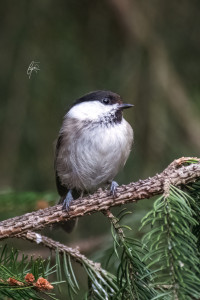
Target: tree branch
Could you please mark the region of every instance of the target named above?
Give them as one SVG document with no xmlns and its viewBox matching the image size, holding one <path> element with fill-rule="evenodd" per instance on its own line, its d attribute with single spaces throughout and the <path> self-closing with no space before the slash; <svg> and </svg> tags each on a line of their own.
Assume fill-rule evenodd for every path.
<svg viewBox="0 0 200 300">
<path fill-rule="evenodd" d="M 107 191 L 99 190 L 93 195 L 75 200 L 71 206 L 68 212 L 62 210 L 62 205 L 58 205 L 29 213 L 0 222 L 0 240 L 9 237 L 17 236 L 32 230 L 37 230 L 49 225 L 79 217 L 93 213 L 107 210 L 112 207 L 152 197 L 152 196 L 162 194 L 164 191 L 165 182 L 168 181 L 175 186 L 184 185 L 200 178 L 200 159 L 194 158 L 189 158 L 181 158 L 172 162 L 162 173 L 154 175 L 154 177 L 128 184 L 129 185 L 123 185 L 117 188 L 117 197 L 115 198 L 109 195 Z M 182 165 L 189 161 L 190 165 Z"/>
<path fill-rule="evenodd" d="M 43 245 L 48 248 L 52 250 L 57 251 L 62 254 L 63 253 L 67 253 L 65 254 L 69 255 L 77 262 L 81 265 L 87 264 L 89 266 L 99 272 L 106 272 L 101 267 L 100 263 L 96 263 L 91 260 L 90 261 L 87 257 L 80 253 L 79 249 L 77 248 L 74 249 L 58 242 L 53 240 L 52 239 L 37 233 L 35 232 L 30 231 L 18 236 L 20 237 L 35 243 Z"/>
</svg>

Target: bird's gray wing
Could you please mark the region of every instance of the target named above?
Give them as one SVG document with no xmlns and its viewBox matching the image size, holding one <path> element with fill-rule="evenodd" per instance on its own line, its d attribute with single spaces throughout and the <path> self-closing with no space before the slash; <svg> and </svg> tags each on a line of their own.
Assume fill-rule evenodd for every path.
<svg viewBox="0 0 200 300">
<path fill-rule="evenodd" d="M 56 166 L 56 162 L 60 146 L 61 146 L 63 136 L 61 135 L 63 134 L 60 134 L 57 140 L 55 154 L 54 167 L 55 171 L 56 183 L 58 193 L 61 197 L 60 202 L 58 203 L 62 203 L 62 198 L 66 196 L 68 191 L 68 188 L 61 184 L 60 178 L 59 178 Z"/>
</svg>

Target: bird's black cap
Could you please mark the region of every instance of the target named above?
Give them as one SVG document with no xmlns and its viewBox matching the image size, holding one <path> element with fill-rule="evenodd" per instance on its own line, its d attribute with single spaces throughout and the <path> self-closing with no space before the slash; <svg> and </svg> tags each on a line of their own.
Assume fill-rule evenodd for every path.
<svg viewBox="0 0 200 300">
<path fill-rule="evenodd" d="M 115 93 L 110 91 L 98 90 L 99 91 L 94 91 L 87 94 L 76 100 L 73 105 L 74 106 L 80 103 L 88 101 L 99 101 L 105 103 L 103 104 L 109 104 L 111 105 L 117 103 L 122 103 L 121 97 L 119 95 Z M 106 102 L 107 100 L 107 103 Z"/>
</svg>

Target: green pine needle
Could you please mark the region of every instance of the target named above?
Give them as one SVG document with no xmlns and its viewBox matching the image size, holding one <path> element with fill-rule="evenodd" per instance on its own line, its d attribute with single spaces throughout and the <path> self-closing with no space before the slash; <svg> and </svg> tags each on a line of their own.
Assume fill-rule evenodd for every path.
<svg viewBox="0 0 200 300">
<path fill-rule="evenodd" d="M 30 260 L 29 260 L 28 256 L 22 254 L 22 258 L 19 258 L 19 251 L 14 249 L 9 249 L 7 245 L 0 248 L 0 299 L 5 299 L 5 297 L 15 300 L 26 300 L 33 299 L 31 300 L 53 299 L 58 300 L 55 298 L 53 293 L 45 292 L 46 291 L 41 292 L 36 290 L 32 284 L 28 285 L 25 280 L 25 276 L 29 273 L 33 274 L 36 281 L 40 277 L 47 279 L 49 274 L 49 268 L 46 268 L 49 262 L 48 258 L 46 261 L 39 259 L 34 260 L 32 256 Z M 9 278 L 11 278 L 18 281 L 22 285 L 11 285 L 9 282 Z"/>
<path fill-rule="evenodd" d="M 152 270 L 151 274 L 153 279 L 151 283 L 155 286 L 158 286 L 164 290 L 169 289 L 163 295 L 167 296 L 167 299 L 200 299 L 200 282 L 199 259 L 197 244 L 197 238 L 193 233 L 193 228 L 197 226 L 198 224 L 196 217 L 199 210 L 198 206 L 194 199 L 191 196 L 179 189 L 171 186 L 168 196 L 162 196 L 155 201 L 153 210 L 146 215 L 142 221 L 142 226 L 150 226 L 149 231 L 145 236 L 143 240 L 149 251 L 144 257 L 144 261 L 148 264 L 148 268 Z M 158 295 L 152 299 L 159 299 Z"/>
</svg>

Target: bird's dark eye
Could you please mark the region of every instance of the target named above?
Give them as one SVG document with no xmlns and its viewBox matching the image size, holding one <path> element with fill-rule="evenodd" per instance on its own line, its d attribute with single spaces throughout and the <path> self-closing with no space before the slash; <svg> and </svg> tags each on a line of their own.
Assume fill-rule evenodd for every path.
<svg viewBox="0 0 200 300">
<path fill-rule="evenodd" d="M 110 104 L 110 99 L 106 98 L 105 98 L 102 100 L 103 104 Z"/>
</svg>

